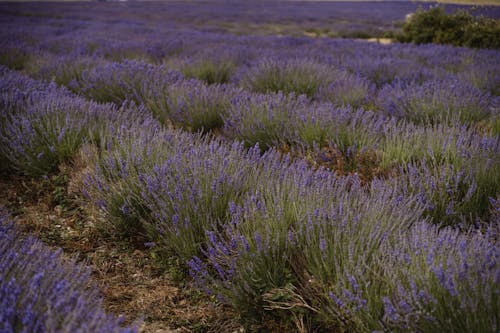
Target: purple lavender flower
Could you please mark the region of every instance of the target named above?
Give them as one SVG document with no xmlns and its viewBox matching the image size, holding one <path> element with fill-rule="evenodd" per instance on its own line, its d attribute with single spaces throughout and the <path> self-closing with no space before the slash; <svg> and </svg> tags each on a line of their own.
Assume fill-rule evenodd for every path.
<svg viewBox="0 0 500 333">
<path fill-rule="evenodd" d="M 102 302 L 96 289 L 88 289 L 90 274 L 88 269 L 62 257 L 61 252 L 55 252 L 45 246 L 37 239 L 22 235 L 2 212 L 0 220 L 0 332 L 51 332 L 62 331 L 99 332 L 139 332 L 137 327 L 122 327 L 121 320 L 104 313 Z"/>
<path fill-rule="evenodd" d="M 467 124 L 472 123 L 476 123 L 488 118 L 494 108 L 494 101 L 493 97 L 472 86 L 463 83 L 454 78 L 427 81 L 422 84 L 415 82 L 410 83 L 398 81 L 381 89 L 379 93 L 377 103 L 381 109 L 389 115 L 419 123 L 427 124 L 446 123 L 450 124 L 457 121 Z"/>
</svg>

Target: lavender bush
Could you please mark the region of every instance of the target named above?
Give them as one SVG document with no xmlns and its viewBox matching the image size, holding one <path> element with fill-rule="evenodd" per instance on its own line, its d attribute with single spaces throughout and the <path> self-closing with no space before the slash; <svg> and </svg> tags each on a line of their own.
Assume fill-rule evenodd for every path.
<svg viewBox="0 0 500 333">
<path fill-rule="evenodd" d="M 467 222 L 474 222 L 479 216 L 485 216 L 488 212 L 486 207 L 488 199 L 483 197 L 484 188 L 479 188 L 474 175 L 463 169 L 456 170 L 452 165 L 433 166 L 421 165 L 409 165 L 404 171 L 404 175 L 400 181 L 407 181 L 407 185 L 401 185 L 402 191 L 414 193 L 418 196 L 418 200 L 425 208 L 424 214 L 430 216 L 435 223 L 441 225 L 461 225 L 466 228 Z"/>
<path fill-rule="evenodd" d="M 16 73 L 9 73 L 2 79 L 4 92 L 0 97 L 0 103 L 5 111 L 0 116 L 0 158 L 6 161 L 6 166 L 10 169 L 31 176 L 38 176 L 45 175 L 56 170 L 59 164 L 72 158 L 82 145 L 91 141 L 97 142 L 99 138 L 99 133 L 106 132 L 115 126 L 145 118 L 144 110 L 131 105 L 124 104 L 121 108 L 108 104 L 98 104 L 73 95 L 69 91 L 41 81 L 32 80 Z"/>
<path fill-rule="evenodd" d="M 179 127 L 194 131 L 209 131 L 215 129 L 222 128 L 229 111 L 232 107 L 232 101 L 243 92 L 239 89 L 230 85 L 207 85 L 202 82 L 195 80 L 183 80 L 172 83 L 171 85 L 165 84 L 164 90 L 151 95 L 153 88 L 150 89 L 145 101 L 146 106 L 164 123 L 170 122 Z"/>
<path fill-rule="evenodd" d="M 80 81 L 75 81 L 71 88 L 87 97 L 99 102 L 112 102 L 120 105 L 126 100 L 130 100 L 140 102 L 144 85 L 150 80 L 154 80 L 163 76 L 166 70 L 164 68 L 138 61 L 132 60 L 126 60 L 121 63 L 115 62 L 102 64 L 103 65 L 90 68 L 82 73 L 82 77 Z"/>
<path fill-rule="evenodd" d="M 32 77 L 48 81 L 53 81 L 62 86 L 71 87 L 77 86 L 83 79 L 83 73 L 98 65 L 102 60 L 86 57 L 72 55 L 66 56 L 55 56 L 51 54 L 47 54 L 31 58 L 26 65 L 26 71 L 29 72 Z"/>
<path fill-rule="evenodd" d="M 235 143 L 231 146 L 215 140 L 202 139 L 198 136 L 160 129 L 153 123 L 141 123 L 131 131 L 125 127 L 114 133 L 101 139 L 101 149 L 87 153 L 94 166 L 86 181 L 88 194 L 98 207 L 104 210 L 110 219 L 111 229 L 129 235 L 135 232 L 143 232 L 160 244 L 166 251 L 170 251 L 182 258 L 189 258 L 199 252 L 200 246 L 205 240 L 204 229 L 225 221 L 229 203 L 234 202 L 248 190 L 250 183 L 257 175 L 260 157 L 257 149 L 246 153 L 241 145 Z"/>
<path fill-rule="evenodd" d="M 262 184 L 256 190 L 251 192 L 244 203 L 231 209 L 231 222 L 222 233 L 209 230 L 210 244 L 206 252 L 207 263 L 196 257 L 189 262 L 191 273 L 199 284 L 209 292 L 218 295 L 219 299 L 230 304 L 245 315 L 252 318 L 270 315 L 301 319 L 324 328 L 338 326 L 354 329 L 367 325 L 366 319 L 379 313 L 383 302 L 377 297 L 385 282 L 375 275 L 378 270 L 378 260 L 383 257 L 383 244 L 405 230 L 419 218 L 421 209 L 413 205 L 414 197 L 400 197 L 395 190 L 378 183 L 369 192 L 362 188 L 359 178 L 337 178 L 329 172 L 321 171 L 315 172 L 302 165 L 288 166 L 282 164 L 273 174 L 275 182 Z M 326 314 L 325 303 L 335 304 L 335 312 Z M 366 312 L 363 323 L 356 317 L 357 312 Z M 344 303 L 335 303 L 330 294 L 338 295 Z M 360 285 L 354 285 L 353 276 L 357 276 Z M 316 316 L 323 311 L 324 318 Z M 378 318 L 373 318 L 373 326 Z"/>
<path fill-rule="evenodd" d="M 354 108 L 367 107 L 371 107 L 373 97 L 375 94 L 373 85 L 367 80 L 358 75 L 338 72 L 334 81 L 326 86 L 319 88 L 313 99 L 329 102 L 337 106 L 346 106 L 348 105 Z"/>
<path fill-rule="evenodd" d="M 226 224 L 230 203 L 239 202 L 244 194 L 255 184 L 261 165 L 258 148 L 245 154 L 241 145 L 234 143 L 231 147 L 216 141 L 210 143 L 201 141 L 195 146 L 182 146 L 176 147 L 177 151 L 156 166 L 153 170 L 148 170 L 138 176 L 142 178 L 142 201 L 149 210 L 154 218 L 145 222 L 154 228 L 161 244 L 172 251 L 185 262 L 194 255 L 199 255 L 200 249 L 208 242 L 204 230 L 214 226 Z"/>
<path fill-rule="evenodd" d="M 423 160 L 428 160 L 435 164 L 450 164 L 460 168 L 463 165 L 465 160 L 469 160 L 474 152 L 479 151 L 483 137 L 462 125 L 456 124 L 449 126 L 440 124 L 431 126 L 417 126 L 412 124 L 393 121 L 388 123 L 384 131 L 385 136 L 382 151 L 382 164 L 384 168 L 396 164 L 402 165 Z"/>
<path fill-rule="evenodd" d="M 298 146 L 313 147 L 316 145 L 322 146 L 327 145 L 333 146 L 346 156 L 358 150 L 375 148 L 381 138 L 380 132 L 384 126 L 386 119 L 372 112 L 361 109 L 354 109 L 350 106 L 342 107 L 337 107 L 331 104 L 317 104 L 301 110 L 295 110 L 296 118 L 289 126 L 288 142 L 291 142 Z"/>
<path fill-rule="evenodd" d="M 262 93 L 277 92 L 282 92 L 286 94 L 293 93 L 299 95 L 304 94 L 309 97 L 313 97 L 321 87 L 326 86 L 334 80 L 335 73 L 327 66 L 310 61 L 300 59 L 278 60 L 266 59 L 255 65 L 255 69 L 250 70 L 243 80 L 243 86 L 254 91 Z"/>
<path fill-rule="evenodd" d="M 419 217 L 423 208 L 418 197 L 400 195 L 398 190 L 376 182 L 367 192 L 354 177 L 335 180 L 331 176 L 311 173 L 304 170 L 295 174 L 292 181 L 282 170 L 279 185 L 273 184 L 268 191 L 264 187 L 250 194 L 246 202 L 231 209 L 232 222 L 222 232 L 206 231 L 210 241 L 205 260 L 196 256 L 189 263 L 191 273 L 201 288 L 234 307 L 251 322 L 257 318 L 285 318 L 294 321 L 298 329 L 303 325 L 320 329 L 333 329 L 359 332 L 389 329 L 395 331 L 448 329 L 459 331 L 464 327 L 473 331 L 494 332 L 498 326 L 498 289 L 498 246 L 489 234 L 462 234 L 459 230 L 431 227 Z M 481 280 L 481 288 L 476 285 L 477 279 Z"/>
<path fill-rule="evenodd" d="M 500 267 L 498 262 L 500 249 L 495 239 L 498 235 L 498 224 L 487 229 L 483 233 L 473 232 L 462 233 L 455 229 L 448 228 L 442 229 L 426 224 L 417 224 L 406 234 L 400 237 L 396 246 L 388 250 L 385 263 L 386 267 L 392 267 L 391 274 L 397 275 L 399 281 L 393 294 L 383 297 L 384 309 L 383 321 L 388 329 L 399 331 L 420 331 L 429 332 L 443 330 L 451 332 L 473 331 L 478 332 L 496 332 L 500 326 L 498 288 Z"/>
<path fill-rule="evenodd" d="M 310 103 L 304 96 L 287 95 L 281 92 L 273 94 L 241 94 L 235 99 L 226 119 L 224 125 L 224 130 L 227 136 L 244 142 L 249 147 L 259 144 L 260 149 L 265 150 L 282 142 L 287 138 L 287 133 L 295 126 L 295 122 L 300 111 L 306 109 Z"/>
<path fill-rule="evenodd" d="M 216 83 L 220 84 L 229 83 L 233 74 L 235 70 L 236 65 L 230 61 L 226 61 L 225 59 L 215 61 L 204 59 L 201 60 L 188 62 L 182 65 L 181 71 L 186 77 L 191 78 L 195 78 L 204 81 L 209 84 L 213 84 Z"/>
<path fill-rule="evenodd" d="M 0 140 L 1 144 L 0 153 L 3 159 L 8 161 L 9 168 L 28 175 L 39 176 L 53 171 L 59 163 L 71 157 L 89 135 L 92 126 L 96 124 L 99 108 L 95 105 L 81 99 L 74 98 L 66 91 L 51 87 L 45 90 L 39 90 L 38 83 L 34 82 L 26 82 L 25 90 L 14 89 L 3 94 L 1 103 L 4 107 L 5 112 L 0 117 Z M 25 78 L 17 78 L 22 82 Z M 14 87 L 18 83 L 13 81 Z"/>
<path fill-rule="evenodd" d="M 403 173 L 403 183 L 409 183 L 409 191 L 419 195 L 422 201 L 427 207 L 427 213 L 435 223 L 454 224 L 474 224 L 488 217 L 490 204 L 490 198 L 495 197 L 500 189 L 500 179 L 499 175 L 500 165 L 499 153 L 500 149 L 498 138 L 486 136 L 462 126 L 430 126 L 418 129 L 411 124 L 405 133 L 401 132 L 396 136 L 390 129 L 382 150 L 381 165 L 386 167 L 390 155 L 392 160 L 405 167 L 409 163 L 419 167 L 409 166 Z M 410 137 L 419 138 L 414 141 Z M 400 126 L 398 131 L 403 130 Z"/>
<path fill-rule="evenodd" d="M 397 79 L 409 82 L 414 81 L 421 83 L 434 78 L 434 70 L 426 67 L 422 67 L 415 59 L 409 58 L 402 58 L 383 56 L 373 59 L 369 59 L 365 56 L 362 56 L 357 59 L 355 58 L 348 61 L 348 69 L 363 76 L 373 83 L 379 89 L 385 85 L 390 84 Z"/>
<path fill-rule="evenodd" d="M 428 81 L 422 84 L 397 82 L 390 86 L 386 86 L 379 91 L 378 98 L 378 105 L 383 111 L 392 116 L 405 119 L 416 123 L 430 124 L 443 123 L 450 124 L 458 121 L 467 124 L 475 124 L 488 118 L 496 108 L 498 113 L 498 106 L 494 106 L 494 100 L 491 96 L 472 86 L 462 83 L 455 79 L 453 80 L 436 80 Z"/>
<path fill-rule="evenodd" d="M 107 131 L 101 132 L 96 143 L 92 146 L 86 148 L 83 152 L 89 162 L 90 169 L 85 178 L 85 185 L 82 189 L 83 194 L 99 209 L 105 213 L 109 224 L 101 226 L 103 230 L 121 235 L 130 236 L 138 232 L 145 232 L 141 220 L 147 212 L 139 200 L 142 190 L 138 174 L 145 169 L 152 169 L 157 160 L 161 160 L 171 152 L 173 143 L 178 140 L 176 136 L 162 131 L 160 123 L 154 119 L 144 117 L 144 119 L 122 123 Z"/>
<path fill-rule="evenodd" d="M 484 53 L 475 56 L 467 55 L 463 56 L 463 60 L 461 64 L 460 69 L 456 74 L 460 80 L 467 82 L 480 89 L 495 96 L 500 96 L 500 82 L 498 65 L 494 50 L 484 50 Z"/>
<path fill-rule="evenodd" d="M 99 292 L 91 283 L 89 269 L 63 257 L 61 251 L 55 251 L 49 248 L 33 237 L 28 237 L 19 232 L 3 211 L 0 220 L 0 330 L 7 333 L 22 332 L 115 332 L 139 332 L 137 327 L 123 327 L 122 319 L 105 313 Z"/>
</svg>

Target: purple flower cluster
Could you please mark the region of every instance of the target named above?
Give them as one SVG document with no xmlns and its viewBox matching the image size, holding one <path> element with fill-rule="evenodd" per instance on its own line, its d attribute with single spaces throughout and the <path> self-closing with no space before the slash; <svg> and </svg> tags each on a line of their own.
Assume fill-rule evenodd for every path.
<svg viewBox="0 0 500 333">
<path fill-rule="evenodd" d="M 61 56 L 49 52 L 41 54 L 28 62 L 26 70 L 29 72 L 32 77 L 40 79 L 51 80 L 60 85 L 75 89 L 83 79 L 83 73 L 103 62 L 103 60 L 99 58 L 72 54 Z"/>
<path fill-rule="evenodd" d="M 306 110 L 310 103 L 304 96 L 286 95 L 280 92 L 272 94 L 241 94 L 234 100 L 225 120 L 224 129 L 227 136 L 243 141 L 248 146 L 253 146 L 258 143 L 261 149 L 265 150 L 277 145 L 286 140 L 289 132 L 296 125 L 297 115 Z"/>
<path fill-rule="evenodd" d="M 271 168 L 264 171 L 267 181 L 248 193 L 242 204 L 231 204 L 231 220 L 222 231 L 208 230 L 209 243 L 205 253 L 206 261 L 197 256 L 189 262 L 190 272 L 200 286 L 244 313 L 257 312 L 265 317 L 265 309 L 273 306 L 266 295 L 292 284 L 303 302 L 296 308 L 313 309 L 325 315 L 323 324 L 327 325 L 336 322 L 346 322 L 353 330 L 357 326 L 350 326 L 356 317 L 376 313 L 379 300 L 370 293 L 370 288 L 383 288 L 383 281 L 377 282 L 376 272 L 385 254 L 385 246 L 396 240 L 398 233 L 403 233 L 413 224 L 420 220 L 421 206 L 414 204 L 414 198 L 400 196 L 394 188 L 388 187 L 381 182 L 374 183 L 368 191 L 356 176 L 339 178 L 329 172 L 310 170 L 301 163 L 288 165 L 281 163 L 278 168 Z M 293 303 L 282 303 L 293 311 Z M 333 293 L 337 298 L 322 297 Z M 369 325 L 377 325 L 375 320 Z"/>
<path fill-rule="evenodd" d="M 386 264 L 395 266 L 393 272 L 399 276 L 399 282 L 394 290 L 394 294 L 384 299 L 385 318 L 388 327 L 396 327 L 413 330 L 434 331 L 444 330 L 456 332 L 463 331 L 476 331 L 493 332 L 499 329 L 499 313 L 495 309 L 498 304 L 498 286 L 500 274 L 500 248 L 492 236 L 498 234 L 497 226 L 490 227 L 483 232 L 470 232 L 464 233 L 452 228 L 439 229 L 426 223 L 416 224 L 405 236 L 400 238 L 396 248 L 389 249 L 391 255 Z"/>
<path fill-rule="evenodd" d="M 76 152 L 90 128 L 93 119 L 97 117 L 97 106 L 84 100 L 72 98 L 65 89 L 58 89 L 51 85 L 42 88 L 40 83 L 26 78 L 18 74 L 7 74 L 3 83 L 3 92 L 0 103 L 4 108 L 5 112 L 0 116 L 0 128 L 1 156 L 9 163 L 8 167 L 29 175 L 41 175 L 54 170 L 58 164 L 66 159 Z"/>
<path fill-rule="evenodd" d="M 131 100 L 137 102 L 141 101 L 141 92 L 145 90 L 143 86 L 152 81 L 156 84 L 164 84 L 167 70 L 144 62 L 132 60 L 126 60 L 123 62 L 116 62 L 106 63 L 100 66 L 96 66 L 84 71 L 81 80 L 75 82 L 71 88 L 87 97 L 99 102 L 112 102 L 120 104 L 127 100 Z M 161 81 L 157 82 L 159 78 Z"/>
<path fill-rule="evenodd" d="M 33 332 L 37 333 L 54 332 L 124 332 L 139 332 L 136 327 L 122 327 L 122 318 L 117 318 L 104 312 L 101 299 L 97 290 L 91 286 L 90 273 L 88 268 L 78 265 L 74 261 L 63 258 L 62 253 L 48 248 L 40 241 L 32 237 L 27 237 L 17 230 L 13 224 L 3 212 L 0 221 L 0 331 L 7 333 L 22 332 Z"/>
<path fill-rule="evenodd" d="M 412 83 L 398 81 L 391 85 L 387 85 L 379 91 L 377 106 L 389 115 L 418 123 L 428 124 L 460 122 L 466 124 L 473 124 L 485 120 L 493 113 L 498 113 L 500 109 L 493 97 L 469 84 L 466 84 L 456 79 L 450 80 L 437 80 L 427 81 L 422 84 L 411 82 Z"/>
<path fill-rule="evenodd" d="M 2 96 L 0 94 L 0 103 L 4 111 L 0 116 L 0 159 L 4 161 L 3 167 L 31 176 L 38 176 L 45 175 L 56 170 L 59 164 L 73 157 L 82 145 L 98 138 L 100 134 L 122 124 L 138 119 L 144 118 L 142 110 L 126 105 L 120 108 L 110 105 L 101 105 L 73 95 L 67 89 L 57 87 L 54 83 L 49 84 L 31 79 L 15 72 L 7 72 L 1 79 Z"/>
<path fill-rule="evenodd" d="M 295 59 L 291 58 L 285 60 L 277 59 L 265 59 L 260 61 L 251 68 L 243 79 L 242 85 L 247 89 L 262 93 L 277 92 L 282 92 L 286 94 L 293 93 L 300 95 L 304 94 L 309 97 L 313 97 L 321 87 L 324 87 L 334 80 L 333 75 L 335 74 L 328 66 L 304 59 Z"/>
<path fill-rule="evenodd" d="M 197 80 L 181 80 L 165 87 L 163 91 L 158 92 L 152 96 L 151 92 L 155 90 L 150 88 L 145 94 L 147 96 L 144 102 L 151 111 L 164 123 L 172 122 L 177 126 L 194 131 L 208 131 L 223 127 L 224 121 L 232 107 L 233 99 L 242 93 L 241 89 L 230 85 L 219 85 L 217 84 L 209 85 Z"/>
</svg>

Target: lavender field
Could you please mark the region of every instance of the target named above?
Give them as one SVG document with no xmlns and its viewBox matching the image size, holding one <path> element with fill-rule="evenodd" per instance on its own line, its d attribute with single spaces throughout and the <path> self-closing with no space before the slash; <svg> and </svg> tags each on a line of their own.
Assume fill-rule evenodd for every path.
<svg viewBox="0 0 500 333">
<path fill-rule="evenodd" d="M 0 3 L 0 316 L 0 332 L 500 332 L 500 51 L 428 44 L 373 43 L 362 39 L 386 37 L 399 31 L 406 16 L 419 6 L 412 2 L 165 1 L 151 2 Z M 500 6 L 476 8 L 474 14 L 500 19 Z M 449 5 L 449 12 L 466 6 Z"/>
</svg>

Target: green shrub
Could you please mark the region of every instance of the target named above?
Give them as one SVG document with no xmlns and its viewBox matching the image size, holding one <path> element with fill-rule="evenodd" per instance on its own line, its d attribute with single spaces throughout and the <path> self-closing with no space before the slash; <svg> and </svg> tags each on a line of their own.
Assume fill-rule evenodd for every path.
<svg viewBox="0 0 500 333">
<path fill-rule="evenodd" d="M 476 17 L 464 10 L 457 11 L 453 14 L 447 14 L 444 7 L 440 6 L 425 10 L 419 8 L 403 26 L 403 33 L 397 38 L 402 42 L 411 42 L 419 44 L 426 43 L 451 44 L 457 46 L 464 46 L 478 48 L 500 48 L 500 20 L 497 20 L 484 17 Z"/>
</svg>

